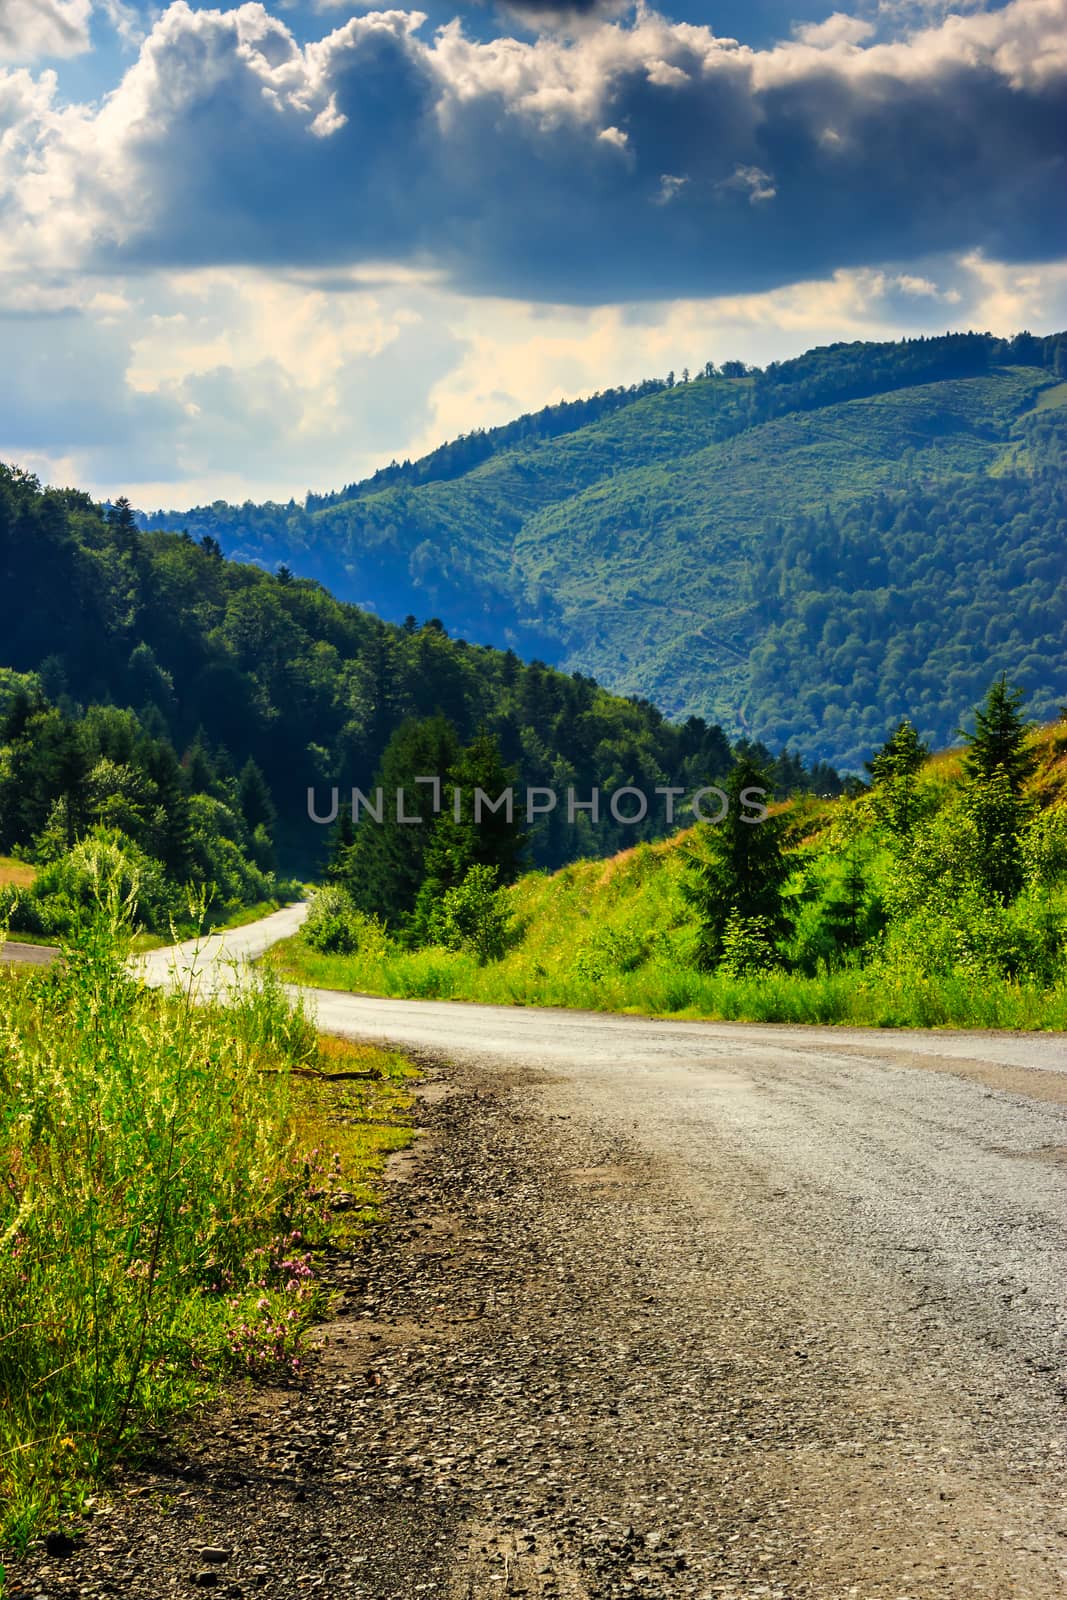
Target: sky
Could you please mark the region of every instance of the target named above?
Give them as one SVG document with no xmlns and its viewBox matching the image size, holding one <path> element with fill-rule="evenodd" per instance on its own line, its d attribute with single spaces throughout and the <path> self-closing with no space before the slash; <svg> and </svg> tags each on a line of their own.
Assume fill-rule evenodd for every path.
<svg viewBox="0 0 1067 1600">
<path fill-rule="evenodd" d="M 184 0 L 0 0 L 0 459 L 147 510 L 226 500 L 298 499 L 549 402 L 731 358 L 764 364 L 834 340 L 893 338 L 958 328 L 1047 332 L 1067 327 L 1067 0 L 942 4 L 935 0 L 862 0 L 849 12 L 812 0 L 673 0 L 670 12 L 623 0 L 427 0 L 423 9 L 375 11 L 347 0 L 271 0 L 228 8 Z"/>
</svg>

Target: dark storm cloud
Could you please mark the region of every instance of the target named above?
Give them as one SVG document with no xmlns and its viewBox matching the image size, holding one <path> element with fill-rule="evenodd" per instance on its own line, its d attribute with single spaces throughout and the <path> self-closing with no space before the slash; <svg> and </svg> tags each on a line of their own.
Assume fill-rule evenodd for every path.
<svg viewBox="0 0 1067 1600">
<path fill-rule="evenodd" d="M 35 160 L 58 171 L 97 214 L 89 220 L 97 265 L 126 267 L 234 263 L 331 270 L 384 260 L 439 271 L 463 291 L 586 303 L 751 291 L 826 275 L 839 267 L 903 263 L 948 252 L 981 251 L 1002 261 L 1047 259 L 1064 254 L 1064 92 L 1067 85 L 1067 0 L 1019 0 L 1000 11 L 957 18 L 891 45 L 815 47 L 801 39 L 758 53 L 644 12 L 629 25 L 597 25 L 568 39 L 468 41 L 456 25 L 425 41 L 414 18 L 395 12 L 359 18 L 303 51 L 258 5 L 223 14 L 173 6 L 157 24 L 137 64 L 105 110 L 43 139 Z"/>
</svg>

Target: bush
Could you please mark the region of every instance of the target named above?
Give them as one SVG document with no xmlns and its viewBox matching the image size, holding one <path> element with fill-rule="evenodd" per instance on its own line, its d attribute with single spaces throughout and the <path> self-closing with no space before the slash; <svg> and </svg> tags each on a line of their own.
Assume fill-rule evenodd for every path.
<svg viewBox="0 0 1067 1600">
<path fill-rule="evenodd" d="M 471 867 L 459 885 L 446 891 L 429 917 L 429 936 L 431 941 L 448 949 L 468 951 L 482 964 L 501 959 L 507 950 L 510 921 L 504 892 L 498 885 L 497 867 L 479 864 Z"/>
<path fill-rule="evenodd" d="M 629 924 L 618 928 L 603 927 L 576 951 L 571 967 L 577 976 L 597 982 L 611 975 L 634 973 L 648 961 L 654 941 L 644 929 L 637 929 Z"/>
<path fill-rule="evenodd" d="M 768 918 L 760 916 L 742 917 L 731 915 L 724 928 L 719 969 L 726 976 L 738 978 L 758 975 L 772 971 L 779 964 L 773 925 Z"/>
<path fill-rule="evenodd" d="M 240 843 L 241 824 L 230 809 L 207 795 L 198 794 L 190 797 L 188 804 L 193 827 L 191 846 L 195 866 L 194 877 L 197 882 L 213 885 L 218 899 L 225 904 L 254 904 L 271 898 L 275 887 L 271 875 L 244 855 Z"/>
<path fill-rule="evenodd" d="M 303 929 L 304 939 L 311 948 L 323 954 L 349 955 L 359 951 L 369 955 L 383 952 L 386 941 L 386 929 L 377 919 L 358 910 L 342 887 L 326 886 L 316 892 Z"/>
<path fill-rule="evenodd" d="M 165 931 L 177 909 L 176 896 L 166 880 L 161 865 L 116 829 L 98 828 L 75 845 L 72 851 L 42 866 L 31 888 L 22 891 L 12 911 L 12 926 L 23 931 L 62 939 L 70 936 L 86 916 L 98 911 L 109 897 L 118 899 L 130 920 L 136 919 L 155 932 Z"/>
<path fill-rule="evenodd" d="M 1063 937 L 1055 919 L 1039 916 L 1038 909 L 1023 902 L 1009 908 L 973 889 L 959 894 L 953 901 L 926 905 L 892 924 L 886 936 L 880 965 L 890 972 L 928 977 L 1002 978 L 1052 984 L 1063 974 Z"/>
</svg>

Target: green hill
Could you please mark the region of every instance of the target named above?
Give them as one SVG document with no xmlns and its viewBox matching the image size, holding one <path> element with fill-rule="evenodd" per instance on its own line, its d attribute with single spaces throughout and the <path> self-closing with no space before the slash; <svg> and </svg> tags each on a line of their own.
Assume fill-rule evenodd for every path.
<svg viewBox="0 0 1067 1600">
<path fill-rule="evenodd" d="M 623 693 L 648 697 L 670 716 L 697 714 L 774 745 L 795 742 L 808 755 L 856 767 L 905 706 L 920 718 L 923 736 L 944 743 L 997 667 L 1005 669 L 1031 693 L 1033 714 L 1050 716 L 1067 693 L 1067 568 L 1063 552 L 1067 337 L 961 335 L 892 345 L 838 345 L 756 373 L 710 375 L 631 396 L 602 416 L 555 437 L 511 428 L 478 437 L 469 471 L 456 459 L 394 467 L 386 488 L 355 484 L 344 498 L 287 506 L 214 507 L 149 520 L 216 536 L 233 555 L 323 578 L 337 592 L 392 617 L 438 613 L 457 634 L 530 652 Z"/>
<path fill-rule="evenodd" d="M 928 757 L 914 776 L 908 832 L 893 826 L 885 779 L 838 798 L 798 797 L 775 808 L 784 856 L 783 928 L 771 949 L 751 923 L 710 967 L 700 959 L 699 913 L 693 902 L 694 864 L 705 858 L 716 829 L 703 824 L 602 860 L 577 861 L 554 873 L 531 872 L 498 893 L 509 930 L 498 953 L 488 957 L 470 941 L 412 948 L 373 919 L 356 916 L 349 946 L 315 937 L 316 911 L 300 934 L 276 947 L 273 959 L 283 976 L 320 987 L 386 995 L 768 1022 L 1063 1029 L 1067 1020 L 1067 719 L 1026 737 L 1027 774 L 1012 809 L 1017 836 L 998 834 L 996 866 L 1015 854 L 1019 881 L 1005 897 L 991 891 L 983 873 L 978 816 L 981 786 L 968 781 L 960 749 Z"/>
</svg>

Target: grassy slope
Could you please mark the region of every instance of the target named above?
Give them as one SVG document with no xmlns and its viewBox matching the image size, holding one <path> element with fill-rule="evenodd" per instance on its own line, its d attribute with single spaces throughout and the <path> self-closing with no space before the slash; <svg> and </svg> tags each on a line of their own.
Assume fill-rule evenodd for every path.
<svg viewBox="0 0 1067 1600">
<path fill-rule="evenodd" d="M 33 882 L 36 875 L 36 870 L 32 865 L 6 856 L 0 856 L 0 887 L 11 885 L 21 888 L 28 888 Z"/>
<path fill-rule="evenodd" d="M 971 976 L 922 981 L 860 970 L 811 979 L 784 973 L 758 978 L 734 978 L 697 972 L 692 965 L 695 929 L 684 895 L 686 831 L 660 843 L 642 845 L 606 861 L 580 861 L 552 875 L 528 874 L 507 892 L 521 940 L 501 962 L 481 967 L 468 955 L 435 949 L 407 952 L 392 945 L 348 957 L 322 955 L 309 949 L 300 935 L 277 946 L 271 958 L 283 976 L 325 988 L 421 998 L 463 999 L 505 1004 L 538 1004 L 694 1018 L 897 1026 L 947 1025 L 1067 1029 L 1067 990 L 1047 991 Z M 790 835 L 797 862 L 840 849 L 830 830 L 850 802 L 805 800 L 790 807 Z M 1067 807 L 1067 728 L 1062 723 L 1042 731 L 1036 741 L 1040 765 L 1029 787 L 1040 805 Z M 960 774 L 960 754 L 949 750 L 929 760 L 922 778 L 927 790 L 943 798 Z"/>
</svg>

